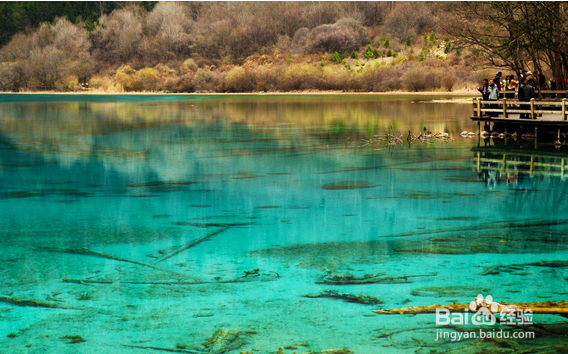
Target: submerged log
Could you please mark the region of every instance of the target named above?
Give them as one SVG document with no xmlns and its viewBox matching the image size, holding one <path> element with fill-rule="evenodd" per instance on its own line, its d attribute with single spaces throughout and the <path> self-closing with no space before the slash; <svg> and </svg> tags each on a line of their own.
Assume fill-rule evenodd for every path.
<svg viewBox="0 0 568 354">
<path fill-rule="evenodd" d="M 95 251 L 85 248 L 72 248 L 50 247 L 39 247 L 37 249 L 52 252 L 72 254 L 92 256 L 107 259 L 123 262 L 129 263 L 151 268 L 157 270 L 164 271 L 168 271 L 152 265 L 141 262 L 131 260 L 123 258 L 100 252 Z"/>
<path fill-rule="evenodd" d="M 61 280 L 65 283 L 72 283 L 85 285 L 90 284 L 100 284 L 104 285 L 117 284 L 140 285 L 192 285 L 209 284 L 212 282 L 202 281 L 187 282 L 185 281 L 126 281 L 118 280 L 96 279 L 74 279 L 64 278 Z"/>
<path fill-rule="evenodd" d="M 176 250 L 170 253 L 165 255 L 156 261 L 156 263 L 159 263 L 172 257 L 182 252 L 203 242 L 216 235 L 221 233 L 225 231 L 230 227 L 226 226 L 223 226 L 223 227 L 217 230 L 210 232 L 203 236 L 199 238 L 193 240 L 187 243 Z"/>
<path fill-rule="evenodd" d="M 218 329 L 213 335 L 204 345 L 209 348 L 209 353 L 214 354 L 219 354 L 235 350 L 241 347 L 244 343 L 241 337 L 241 332 L 237 329 Z"/>
<path fill-rule="evenodd" d="M 333 290 L 326 290 L 316 294 L 310 294 L 302 295 L 302 297 L 313 298 L 334 298 L 343 300 L 347 302 L 363 304 L 368 305 L 374 305 L 381 304 L 384 302 L 379 299 L 369 295 L 363 294 L 355 294 L 343 293 Z"/>
<path fill-rule="evenodd" d="M 408 283 L 412 283 L 408 278 L 420 277 L 424 277 L 435 276 L 438 274 L 414 275 L 391 277 L 382 277 L 385 273 L 370 274 L 366 274 L 361 277 L 357 277 L 349 273 L 331 273 L 324 277 L 322 281 L 315 282 L 318 284 L 339 285 L 373 284 L 374 283 L 393 284 Z"/>
<path fill-rule="evenodd" d="M 57 303 L 34 299 L 25 299 L 17 297 L 0 296 L 0 302 L 6 303 L 17 306 L 24 307 L 38 307 L 43 308 L 64 309 L 79 309 Z"/>
<path fill-rule="evenodd" d="M 388 235 L 378 236 L 379 238 L 402 237 L 406 237 L 423 235 L 444 233 L 457 232 L 502 229 L 512 229 L 527 228 L 547 226 L 553 226 L 562 225 L 568 223 L 568 219 L 559 219 L 557 220 L 541 220 L 525 222 L 518 222 L 508 221 L 484 223 L 476 225 L 456 228 L 446 228 L 416 231 L 393 235 Z"/>
<path fill-rule="evenodd" d="M 215 281 L 197 281 L 197 280 L 189 282 L 187 281 L 174 279 L 170 280 L 150 281 L 123 280 L 117 279 L 103 279 L 105 278 L 97 279 L 76 279 L 64 278 L 61 280 L 65 283 L 72 283 L 86 285 L 92 284 L 109 285 L 115 284 L 136 285 L 166 285 L 170 286 L 179 285 L 191 285 L 216 284 L 237 283 L 259 281 L 263 282 L 266 281 L 273 281 L 281 277 L 278 273 L 271 271 L 267 271 L 263 273 L 254 273 L 259 275 L 257 276 L 244 276 L 227 280 L 222 280 L 216 277 Z"/>
<path fill-rule="evenodd" d="M 388 309 L 384 309 L 374 310 L 373 312 L 377 314 L 429 314 L 436 313 L 436 309 L 442 308 L 450 311 L 451 312 L 462 312 L 471 311 L 468 304 L 453 303 L 455 304 L 439 305 L 437 304 L 425 306 L 407 307 Z M 544 302 L 514 303 L 500 303 L 500 305 L 511 307 L 515 306 L 519 310 L 531 310 L 533 314 L 554 314 L 564 316 L 568 316 L 568 301 L 563 301 L 555 302 L 549 301 Z M 499 312 L 497 311 L 490 310 L 494 312 Z"/>
<path fill-rule="evenodd" d="M 201 354 L 205 354 L 210 352 L 206 352 L 194 350 L 185 349 L 177 348 L 166 348 L 160 347 L 146 346 L 132 345 L 122 344 L 123 347 L 133 348 L 144 349 L 149 349 L 151 350 L 162 351 L 180 353 Z"/>
<path fill-rule="evenodd" d="M 61 253 L 83 255 L 90 256 L 124 262 L 146 267 L 163 272 L 174 274 L 177 276 L 182 276 L 183 278 L 195 280 L 193 281 L 197 282 L 201 281 L 198 278 L 185 274 L 162 268 L 149 264 L 128 259 L 119 257 L 105 253 L 95 251 L 85 248 L 72 248 L 50 247 L 40 247 L 37 249 L 45 251 Z"/>
</svg>

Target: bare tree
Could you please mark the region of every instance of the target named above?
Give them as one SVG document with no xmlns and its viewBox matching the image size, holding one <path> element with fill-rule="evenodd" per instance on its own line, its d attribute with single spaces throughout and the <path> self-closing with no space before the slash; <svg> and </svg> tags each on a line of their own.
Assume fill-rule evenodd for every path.
<svg viewBox="0 0 568 354">
<path fill-rule="evenodd" d="M 105 15 L 100 18 L 100 25 L 97 29 L 100 34 L 100 59 L 114 63 L 130 61 L 137 53 L 143 35 L 142 28 L 141 10 L 133 6 L 114 11 L 109 15 Z"/>
<path fill-rule="evenodd" d="M 559 88 L 563 88 L 565 78 L 568 71 L 568 52 L 567 48 L 568 36 L 568 8 L 566 3 L 552 2 L 469 2 L 452 4 L 445 24 L 442 28 L 448 33 L 458 38 L 458 44 L 470 48 L 488 63 L 494 66 L 508 68 L 516 72 L 519 76 L 529 69 L 534 69 L 541 73 L 550 70 L 557 83 Z"/>
</svg>

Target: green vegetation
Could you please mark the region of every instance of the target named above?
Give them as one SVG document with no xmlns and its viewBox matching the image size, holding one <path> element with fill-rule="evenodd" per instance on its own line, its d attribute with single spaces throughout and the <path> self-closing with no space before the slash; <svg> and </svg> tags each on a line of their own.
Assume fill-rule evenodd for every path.
<svg viewBox="0 0 568 354">
<path fill-rule="evenodd" d="M 339 64 L 343 62 L 344 58 L 343 55 L 336 51 L 335 51 L 332 56 L 333 60 L 337 63 Z"/>
<path fill-rule="evenodd" d="M 364 58 L 367 59 L 375 58 L 375 56 L 376 50 L 374 53 L 370 46 L 367 46 L 367 47 L 364 54 Z"/>
</svg>

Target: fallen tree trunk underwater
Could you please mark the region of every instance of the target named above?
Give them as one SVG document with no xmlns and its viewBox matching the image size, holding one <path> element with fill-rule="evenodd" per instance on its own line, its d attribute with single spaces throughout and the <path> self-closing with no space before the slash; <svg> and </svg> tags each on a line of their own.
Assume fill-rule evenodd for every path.
<svg viewBox="0 0 568 354">
<path fill-rule="evenodd" d="M 398 314 L 402 315 L 407 314 L 431 314 L 436 313 L 436 309 L 446 309 L 455 313 L 470 311 L 470 305 L 466 304 L 454 303 L 455 304 L 439 305 L 437 304 L 425 306 L 405 307 L 390 309 L 380 309 L 372 311 L 377 314 L 384 314 L 389 315 L 394 314 Z M 544 302 L 514 303 L 500 303 L 500 305 L 511 307 L 516 307 L 517 310 L 531 310 L 533 314 L 542 314 L 559 315 L 564 317 L 568 317 L 568 301 L 563 301 L 555 302 L 549 301 Z M 499 311 L 491 311 L 495 313 Z"/>
</svg>

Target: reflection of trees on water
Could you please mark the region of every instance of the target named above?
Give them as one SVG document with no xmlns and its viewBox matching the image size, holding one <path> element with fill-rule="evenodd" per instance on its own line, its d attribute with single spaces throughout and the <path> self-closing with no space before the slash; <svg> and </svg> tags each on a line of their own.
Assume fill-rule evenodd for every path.
<svg viewBox="0 0 568 354">
<path fill-rule="evenodd" d="M 346 96 L 317 95 L 313 96 L 231 96 L 227 97 L 193 96 L 185 98 L 177 96 L 160 96 L 144 98 L 115 98 L 115 102 L 102 101 L 102 97 L 73 98 L 67 101 L 45 101 L 1 103 L 0 108 L 2 123 L 0 131 L 6 140 L 20 150 L 43 154 L 47 160 L 56 161 L 68 166 L 89 158 L 99 159 L 101 163 L 128 170 L 142 163 L 177 165 L 187 165 L 187 158 L 213 157 L 223 155 L 209 153 L 223 148 L 227 154 L 241 155 L 273 152 L 287 154 L 316 152 L 327 148 L 330 143 L 346 142 L 348 138 L 357 140 L 393 129 L 403 135 L 411 129 L 417 132 L 427 125 L 429 130 L 456 135 L 463 127 L 452 122 L 457 116 L 466 119 L 470 105 L 450 104 L 420 103 L 421 96 L 406 98 L 368 95 Z"/>
<path fill-rule="evenodd" d="M 198 120 L 225 120 L 258 127 L 271 127 L 279 123 L 290 123 L 302 126 L 338 126 L 358 130 L 364 134 L 370 127 L 377 130 L 387 129 L 392 125 L 395 129 L 428 125 L 429 130 L 442 132 L 459 133 L 461 126 L 456 131 L 451 130 L 452 122 L 461 119 L 465 121 L 470 112 L 469 105 L 420 102 L 422 98 L 399 100 L 390 99 L 386 96 L 366 96 L 277 96 L 260 96 L 252 98 L 233 97 L 203 100 L 190 98 L 182 101 L 161 101 L 119 102 L 30 102 L 4 103 L 0 107 L 3 119 L 3 131 L 30 133 L 29 121 L 34 120 L 35 132 L 49 132 L 56 135 L 83 134 L 107 134 L 122 129 L 133 129 L 180 122 L 191 124 Z"/>
</svg>

